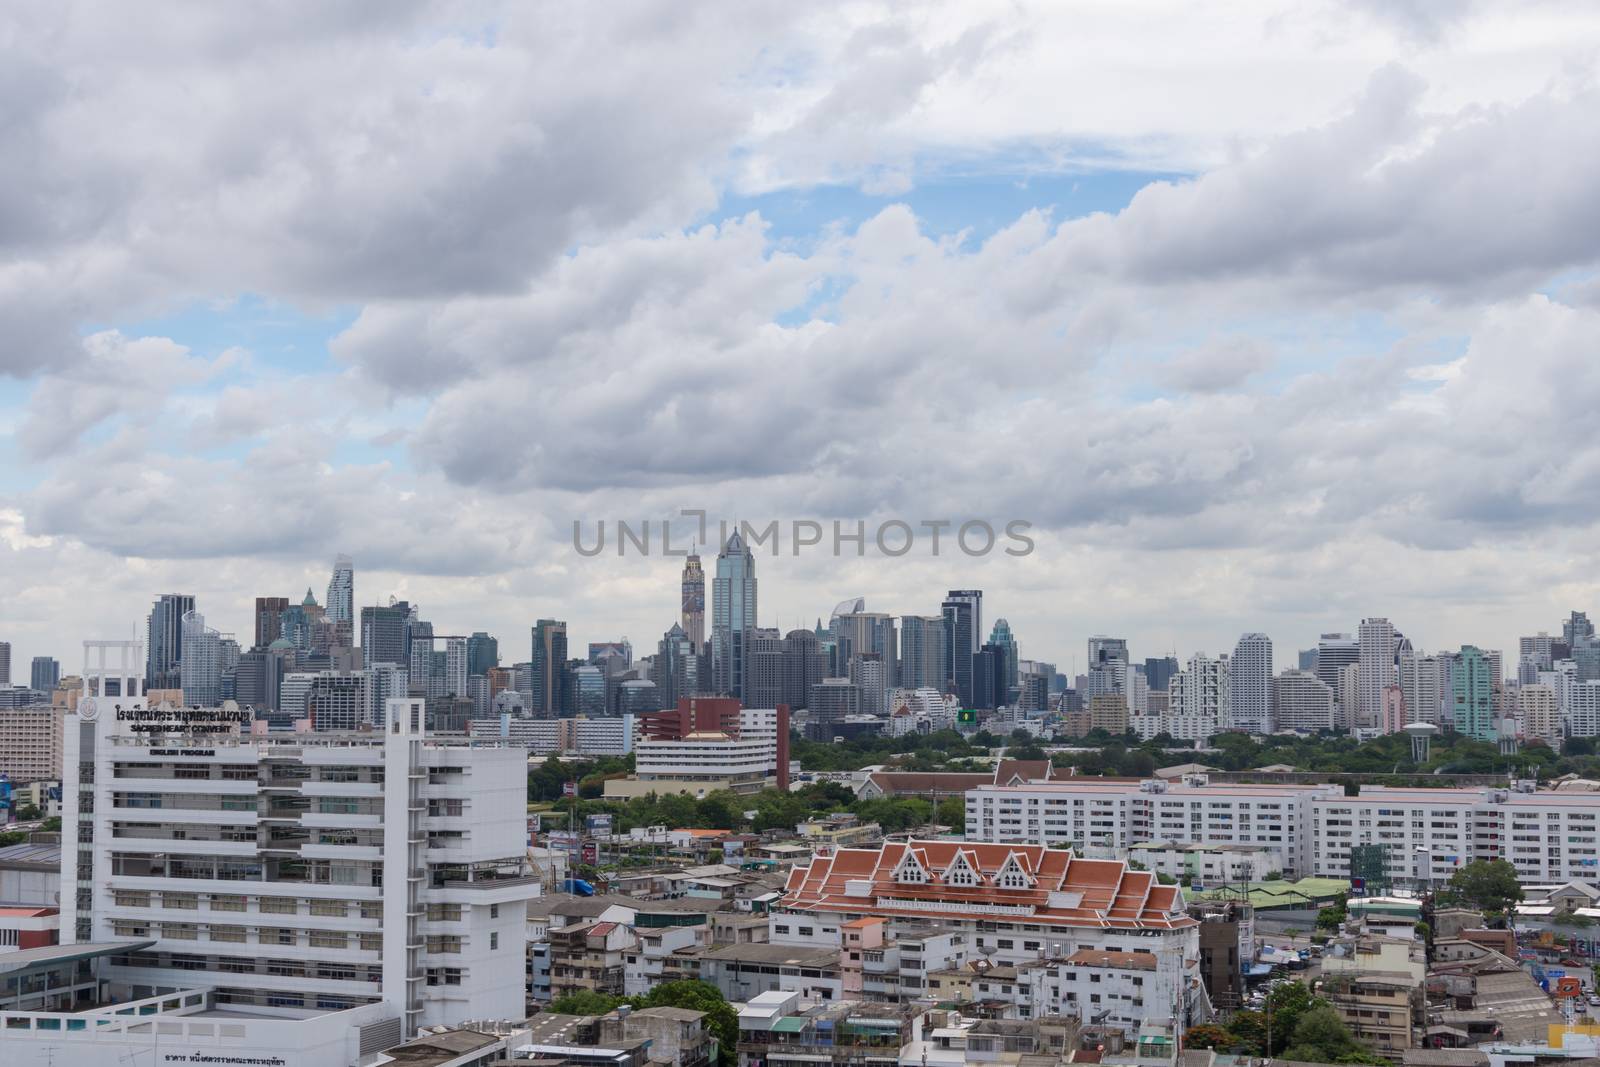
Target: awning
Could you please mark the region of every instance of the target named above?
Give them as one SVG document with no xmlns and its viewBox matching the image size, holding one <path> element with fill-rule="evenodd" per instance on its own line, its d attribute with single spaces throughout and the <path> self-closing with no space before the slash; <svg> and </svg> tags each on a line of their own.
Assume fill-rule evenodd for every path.
<svg viewBox="0 0 1600 1067">
<path fill-rule="evenodd" d="M 790 1016 L 777 1020 L 770 1031 L 776 1033 L 798 1033 L 804 1031 L 806 1019 L 799 1017 Z"/>
</svg>

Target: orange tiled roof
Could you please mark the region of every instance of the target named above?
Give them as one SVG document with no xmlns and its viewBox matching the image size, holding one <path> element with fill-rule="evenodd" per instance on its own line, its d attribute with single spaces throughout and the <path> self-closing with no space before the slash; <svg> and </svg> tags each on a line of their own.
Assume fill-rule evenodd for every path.
<svg viewBox="0 0 1600 1067">
<path fill-rule="evenodd" d="M 1048 925 L 1110 929 L 1176 930 L 1195 925 L 1196 921 L 1182 912 L 1178 887 L 1160 885 L 1152 872 L 1131 870 L 1120 860 L 1079 859 L 1069 850 L 1035 845 L 929 840 L 917 840 L 888 844 L 876 849 L 842 849 L 830 856 L 816 856 L 809 867 L 794 867 L 789 873 L 782 905 L 795 910 L 928 917 L 941 913 L 940 904 L 998 905 L 1025 908 L 1028 921 Z M 980 874 L 980 886 L 949 884 L 943 877 L 959 851 Z M 1012 855 L 1033 884 L 1026 888 L 1003 888 L 995 879 Z M 927 879 L 922 885 L 895 880 L 894 873 L 909 854 L 922 867 Z"/>
</svg>

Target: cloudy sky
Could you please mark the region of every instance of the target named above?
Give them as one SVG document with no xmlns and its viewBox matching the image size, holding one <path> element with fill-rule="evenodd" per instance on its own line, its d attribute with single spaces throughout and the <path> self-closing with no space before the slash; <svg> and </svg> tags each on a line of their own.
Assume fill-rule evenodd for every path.
<svg viewBox="0 0 1600 1067">
<path fill-rule="evenodd" d="M 1505 646 L 1578 608 L 1597 609 L 1600 451 L 1600 15 L 1591 3 L 1239 2 L 1199 11 L 1180 3 L 721 4 L 413 3 L 148 6 L 27 2 L 0 10 L 0 548 L 0 639 L 77 667 L 81 639 L 131 636 L 158 592 L 194 592 L 211 625 L 249 635 L 252 596 L 322 594 L 335 552 L 356 556 L 358 602 L 412 598 L 443 633 L 488 628 L 520 660 L 533 618 L 568 618 L 575 643 L 627 635 L 642 653 L 676 617 L 676 560 L 575 554 L 572 521 L 659 520 L 688 507 L 751 520 L 1022 519 L 1035 524 L 1032 556 L 760 557 L 762 623 L 790 628 L 857 594 L 879 611 L 931 613 L 948 587 L 983 587 L 987 617 L 1008 616 L 1025 655 L 1080 666 L 1088 633 L 1126 634 L 1138 655 L 1228 650 L 1244 629 L 1271 633 L 1282 665 L 1318 634 L 1386 614 L 1421 647 Z"/>
</svg>

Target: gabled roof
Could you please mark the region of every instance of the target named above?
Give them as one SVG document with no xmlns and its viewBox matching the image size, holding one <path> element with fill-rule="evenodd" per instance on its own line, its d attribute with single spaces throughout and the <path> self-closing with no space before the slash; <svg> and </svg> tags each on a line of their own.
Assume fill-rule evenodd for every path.
<svg viewBox="0 0 1600 1067">
<path fill-rule="evenodd" d="M 795 910 L 928 917 L 968 903 L 976 910 L 996 906 L 1023 909 L 1015 913 L 1045 925 L 1107 929 L 1182 929 L 1198 922 L 1182 911 L 1180 891 L 1176 886 L 1161 886 L 1152 872 L 1129 870 L 1122 860 L 1079 859 L 1069 850 L 1034 845 L 934 840 L 915 840 L 874 849 L 843 849 L 829 856 L 817 856 L 808 867 L 795 867 L 788 875 L 782 906 Z M 994 877 L 1014 854 L 1034 878 L 1034 884 L 1022 890 L 994 885 Z M 983 876 L 979 886 L 951 885 L 942 878 L 960 852 Z M 925 884 L 899 883 L 893 875 L 909 854 L 931 875 Z"/>
<path fill-rule="evenodd" d="M 991 784 L 1000 785 L 1023 784 L 1034 781 L 1049 780 L 1055 776 L 1052 763 L 1048 760 L 1025 760 L 1003 759 L 997 764 Z"/>
</svg>

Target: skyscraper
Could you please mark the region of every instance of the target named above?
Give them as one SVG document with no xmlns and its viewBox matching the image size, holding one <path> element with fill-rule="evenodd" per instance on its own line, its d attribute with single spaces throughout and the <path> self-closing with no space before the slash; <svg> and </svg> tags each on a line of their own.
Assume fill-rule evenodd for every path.
<svg viewBox="0 0 1600 1067">
<path fill-rule="evenodd" d="M 1345 633 L 1325 633 L 1320 635 L 1317 651 L 1315 671 L 1319 678 L 1337 695 L 1339 691 L 1341 671 L 1345 666 L 1357 663 L 1359 659 L 1359 644 L 1355 638 Z M 1353 709 L 1344 709 L 1347 715 L 1353 713 Z"/>
<path fill-rule="evenodd" d="M 933 688 L 942 692 L 946 684 L 946 658 L 945 624 L 942 616 L 902 616 L 900 622 L 900 643 L 901 649 L 899 679 L 900 686 L 907 689 Z"/>
<path fill-rule="evenodd" d="M 485 632 L 476 631 L 467 640 L 468 674 L 487 676 L 492 668 L 499 667 L 498 640 Z"/>
<path fill-rule="evenodd" d="M 1103 694 L 1119 694 L 1125 697 L 1130 696 L 1130 657 L 1125 639 L 1097 635 L 1089 638 L 1087 644 L 1087 656 L 1086 693 L 1090 695 Z"/>
<path fill-rule="evenodd" d="M 389 606 L 365 606 L 361 608 L 361 643 L 364 666 L 370 668 L 379 663 L 393 664 L 409 669 L 407 637 L 411 606 L 405 601 L 391 601 Z M 405 696 L 401 693 L 394 696 Z"/>
<path fill-rule="evenodd" d="M 1018 650 L 1017 643 L 1007 620 L 1003 618 L 997 618 L 988 642 L 1004 650 L 1004 685 L 1005 693 L 1001 695 L 1003 701 L 1011 689 L 1018 684 Z"/>
<path fill-rule="evenodd" d="M 1477 740 L 1494 741 L 1498 736 L 1494 713 L 1493 686 L 1490 662 L 1480 649 L 1469 645 L 1462 647 L 1453 672 L 1453 725 L 1456 732 Z"/>
<path fill-rule="evenodd" d="M 0 687 L 9 687 L 11 683 L 11 646 L 9 642 L 0 642 Z"/>
<path fill-rule="evenodd" d="M 774 708 L 784 701 L 784 643 L 780 632 L 774 628 L 754 627 L 747 631 L 745 647 L 745 676 L 742 688 L 743 701 L 747 706 L 759 708 Z"/>
<path fill-rule="evenodd" d="M 681 578 L 681 625 L 697 653 L 703 650 L 705 635 L 705 579 L 699 554 L 691 554 L 686 559 Z"/>
<path fill-rule="evenodd" d="M 181 666 L 184 616 L 195 610 L 195 597 L 184 594 L 163 594 L 155 602 L 147 620 L 147 648 L 146 689 L 182 689 Z"/>
<path fill-rule="evenodd" d="M 289 606 L 287 597 L 256 597 L 255 602 L 254 648 L 265 649 L 282 635 L 282 616 Z"/>
<path fill-rule="evenodd" d="M 353 562 L 349 555 L 340 554 L 336 558 L 327 591 L 325 612 L 329 621 L 335 623 L 353 623 L 353 585 L 354 581 Z"/>
<path fill-rule="evenodd" d="M 1230 683 L 1231 719 L 1233 727 L 1252 734 L 1270 733 L 1274 729 L 1271 710 L 1271 686 L 1273 674 L 1273 651 L 1271 639 L 1263 633 L 1246 633 L 1238 640 L 1230 665 L 1231 676 Z"/>
<path fill-rule="evenodd" d="M 537 717 L 556 718 L 565 702 L 564 681 L 567 659 L 567 627 L 564 621 L 549 619 L 539 619 L 532 629 L 532 704 L 530 711 Z"/>
<path fill-rule="evenodd" d="M 181 619 L 183 657 L 181 669 L 183 700 L 186 705 L 198 707 L 215 707 L 221 704 L 221 691 L 224 666 L 222 636 L 219 632 L 206 626 L 203 616 L 191 609 Z"/>
<path fill-rule="evenodd" d="M 1572 611 L 1567 621 L 1563 623 L 1563 641 L 1570 649 L 1582 641 L 1593 638 L 1595 634 L 1595 629 L 1586 612 Z"/>
<path fill-rule="evenodd" d="M 982 627 L 982 590 L 950 590 L 942 604 L 942 613 L 945 623 L 946 651 L 945 678 L 940 688 L 948 692 L 952 687 L 963 704 L 969 707 L 974 706 L 973 658 L 980 650 Z"/>
<path fill-rule="evenodd" d="M 700 665 L 701 657 L 695 650 L 681 624 L 675 623 L 663 636 L 658 646 L 652 670 L 652 679 L 655 683 L 662 708 L 675 708 L 679 701 L 698 695 L 701 691 Z"/>
<path fill-rule="evenodd" d="M 793 711 L 808 708 L 812 686 L 819 684 L 826 675 L 824 654 L 819 640 L 812 630 L 801 628 L 790 631 L 784 638 L 783 656 L 784 660 L 784 694 L 782 702 L 788 704 Z"/>
<path fill-rule="evenodd" d="M 1147 658 L 1144 663 L 1144 673 L 1149 690 L 1154 692 L 1167 690 L 1171 679 L 1180 669 L 1178 660 L 1172 656 L 1154 658 Z"/>
<path fill-rule="evenodd" d="M 857 599 L 840 606 L 855 609 L 832 617 L 831 631 L 836 645 L 838 660 L 846 672 L 853 657 L 874 653 L 881 660 L 886 690 L 900 684 L 898 680 L 898 644 L 894 617 L 884 613 L 866 612 L 863 600 Z"/>
<path fill-rule="evenodd" d="M 757 624 L 757 585 L 752 554 L 736 529 L 717 557 L 713 588 L 712 663 L 715 689 L 721 695 L 742 696 L 745 634 Z"/>
<path fill-rule="evenodd" d="M 1382 716 L 1384 688 L 1397 681 L 1396 655 L 1397 636 L 1393 625 L 1385 618 L 1362 619 L 1358 632 L 1358 705 L 1359 715 L 1354 725 L 1365 728 L 1376 728 Z"/>
<path fill-rule="evenodd" d="M 444 652 L 446 664 L 444 685 L 445 695 L 460 696 L 468 696 L 467 681 L 469 675 L 468 664 L 469 659 L 468 640 L 464 638 L 447 638 Z"/>
<path fill-rule="evenodd" d="M 50 656 L 36 656 L 32 658 L 30 684 L 32 689 L 48 693 L 54 690 L 60 679 L 60 663 Z M 7 670 L 9 670 L 9 646 L 3 651 Z"/>
</svg>

